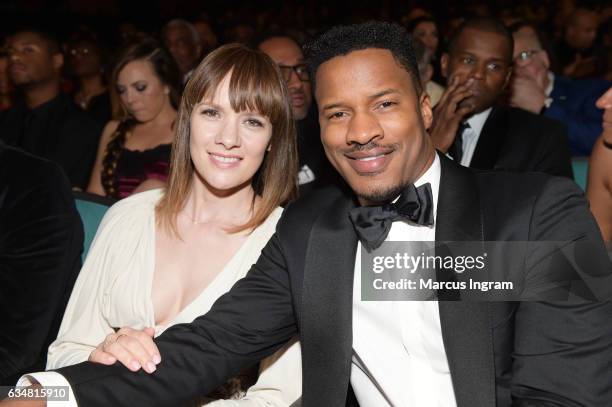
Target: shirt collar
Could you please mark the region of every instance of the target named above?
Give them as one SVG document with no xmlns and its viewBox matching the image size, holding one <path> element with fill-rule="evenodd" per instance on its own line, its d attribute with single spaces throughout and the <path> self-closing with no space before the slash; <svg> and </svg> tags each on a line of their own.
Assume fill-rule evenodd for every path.
<svg viewBox="0 0 612 407">
<path fill-rule="evenodd" d="M 554 87 L 555 76 L 550 70 L 548 73 L 549 84 L 545 90 L 545 95 L 548 97 L 550 97 Z"/>
<path fill-rule="evenodd" d="M 488 117 L 492 110 L 492 107 L 485 110 L 470 117 L 467 122 L 476 135 L 480 135 L 481 132 Z"/>
</svg>

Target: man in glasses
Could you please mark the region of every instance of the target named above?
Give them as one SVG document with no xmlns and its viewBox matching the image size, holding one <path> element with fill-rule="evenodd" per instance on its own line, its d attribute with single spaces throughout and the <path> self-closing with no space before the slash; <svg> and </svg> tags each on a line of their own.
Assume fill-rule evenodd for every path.
<svg viewBox="0 0 612 407">
<path fill-rule="evenodd" d="M 435 147 L 450 156 L 461 165 L 482 170 L 500 170 L 514 172 L 536 171 L 558 176 L 573 177 L 565 127 L 559 122 L 515 108 L 499 106 L 512 72 L 513 37 L 501 22 L 490 18 L 472 18 L 458 28 L 449 43 L 447 52 L 441 57 L 441 70 L 447 81 L 447 87 L 436 106 L 430 133 Z"/>
<path fill-rule="evenodd" d="M 548 53 L 544 48 L 536 27 L 526 22 L 519 22 L 511 27 L 514 40 L 514 49 L 513 53 L 514 65 L 513 75 L 510 86 L 511 94 L 510 101 L 511 105 L 525 110 L 561 121 L 567 126 L 570 148 L 573 156 L 586 156 L 590 155 L 594 142 L 602 131 L 601 121 L 602 111 L 595 106 L 596 101 L 612 84 L 602 79 L 575 80 L 567 77 L 554 75 L 550 69 L 550 61 Z"/>
<path fill-rule="evenodd" d="M 298 151 L 300 162 L 300 171 L 298 175 L 298 180 L 301 195 L 331 183 L 339 182 L 338 177 L 325 156 L 319 135 L 320 131 L 315 107 L 311 109 L 313 100 L 310 77 L 301 47 L 294 39 L 283 33 L 270 33 L 261 37 L 257 43 L 257 48 L 268 55 L 271 59 L 277 63 L 288 86 L 298 137 Z"/>
</svg>

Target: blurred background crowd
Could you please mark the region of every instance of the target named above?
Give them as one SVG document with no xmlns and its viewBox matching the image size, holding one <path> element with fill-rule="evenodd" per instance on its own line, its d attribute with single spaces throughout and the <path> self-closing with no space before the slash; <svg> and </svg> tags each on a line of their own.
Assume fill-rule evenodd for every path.
<svg viewBox="0 0 612 407">
<path fill-rule="evenodd" d="M 174 118 L 182 89 L 192 71 L 206 54 L 223 43 L 237 42 L 257 46 L 270 37 L 282 34 L 300 46 L 321 31 L 333 25 L 377 19 L 402 23 L 421 44 L 419 55 L 422 79 L 435 105 L 443 93 L 447 81 L 441 71 L 440 61 L 454 29 L 467 19 L 477 16 L 496 17 L 515 35 L 513 78 L 495 103 L 508 105 L 551 117 L 565 123 L 572 156 L 589 157 L 596 138 L 601 132 L 601 109 L 595 108 L 595 100 L 607 89 L 612 78 L 612 5 L 604 1 L 422 1 L 334 2 L 313 0 L 244 2 L 240 1 L 54 1 L 4 1 L 0 7 L 0 36 L 3 46 L 0 53 L 0 121 L 3 140 L 33 153 L 59 162 L 69 176 L 73 187 L 116 198 L 127 196 L 148 180 L 143 189 L 154 187 L 165 178 Z M 290 67 L 285 76 L 294 83 L 292 96 L 298 127 L 307 126 L 302 132 L 317 132 L 316 123 L 299 122 L 308 116 L 314 121 L 311 92 L 305 68 L 293 76 Z M 301 49 L 284 49 L 285 44 L 266 44 L 278 64 L 284 58 L 302 60 Z M 130 93 L 128 82 L 155 78 L 163 84 L 159 89 L 134 88 Z M 149 56 L 158 44 L 163 44 L 163 52 L 153 58 L 155 69 L 129 63 Z M 144 165 L 148 167 L 146 179 L 138 175 Z M 306 181 L 313 176 L 306 171 L 299 176 Z M 313 149 L 303 142 L 300 150 Z M 295 111 L 301 102 L 303 112 Z M 155 90 L 165 93 L 159 98 Z M 146 101 L 136 100 L 143 94 Z"/>
</svg>

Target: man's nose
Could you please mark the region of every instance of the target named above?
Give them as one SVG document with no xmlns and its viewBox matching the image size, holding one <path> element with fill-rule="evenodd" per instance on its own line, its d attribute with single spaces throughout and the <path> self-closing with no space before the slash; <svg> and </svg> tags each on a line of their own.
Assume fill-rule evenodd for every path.
<svg viewBox="0 0 612 407">
<path fill-rule="evenodd" d="M 347 144 L 351 144 L 355 143 L 364 145 L 378 138 L 382 138 L 384 134 L 383 130 L 378 120 L 372 112 L 355 112 L 351 119 L 347 135 Z"/>
</svg>

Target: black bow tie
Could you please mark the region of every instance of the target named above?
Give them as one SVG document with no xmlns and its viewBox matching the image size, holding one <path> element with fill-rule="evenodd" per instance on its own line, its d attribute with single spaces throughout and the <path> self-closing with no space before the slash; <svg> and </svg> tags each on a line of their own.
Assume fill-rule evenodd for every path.
<svg viewBox="0 0 612 407">
<path fill-rule="evenodd" d="M 430 183 L 426 183 L 417 188 L 413 185 L 408 186 L 402 193 L 396 202 L 379 206 L 363 206 L 352 209 L 348 214 L 351 220 L 362 244 L 369 252 L 379 247 L 385 240 L 391 228 L 392 222 L 399 220 L 408 220 L 420 225 L 429 226 L 434 225 L 433 210 L 433 200 Z"/>
</svg>

